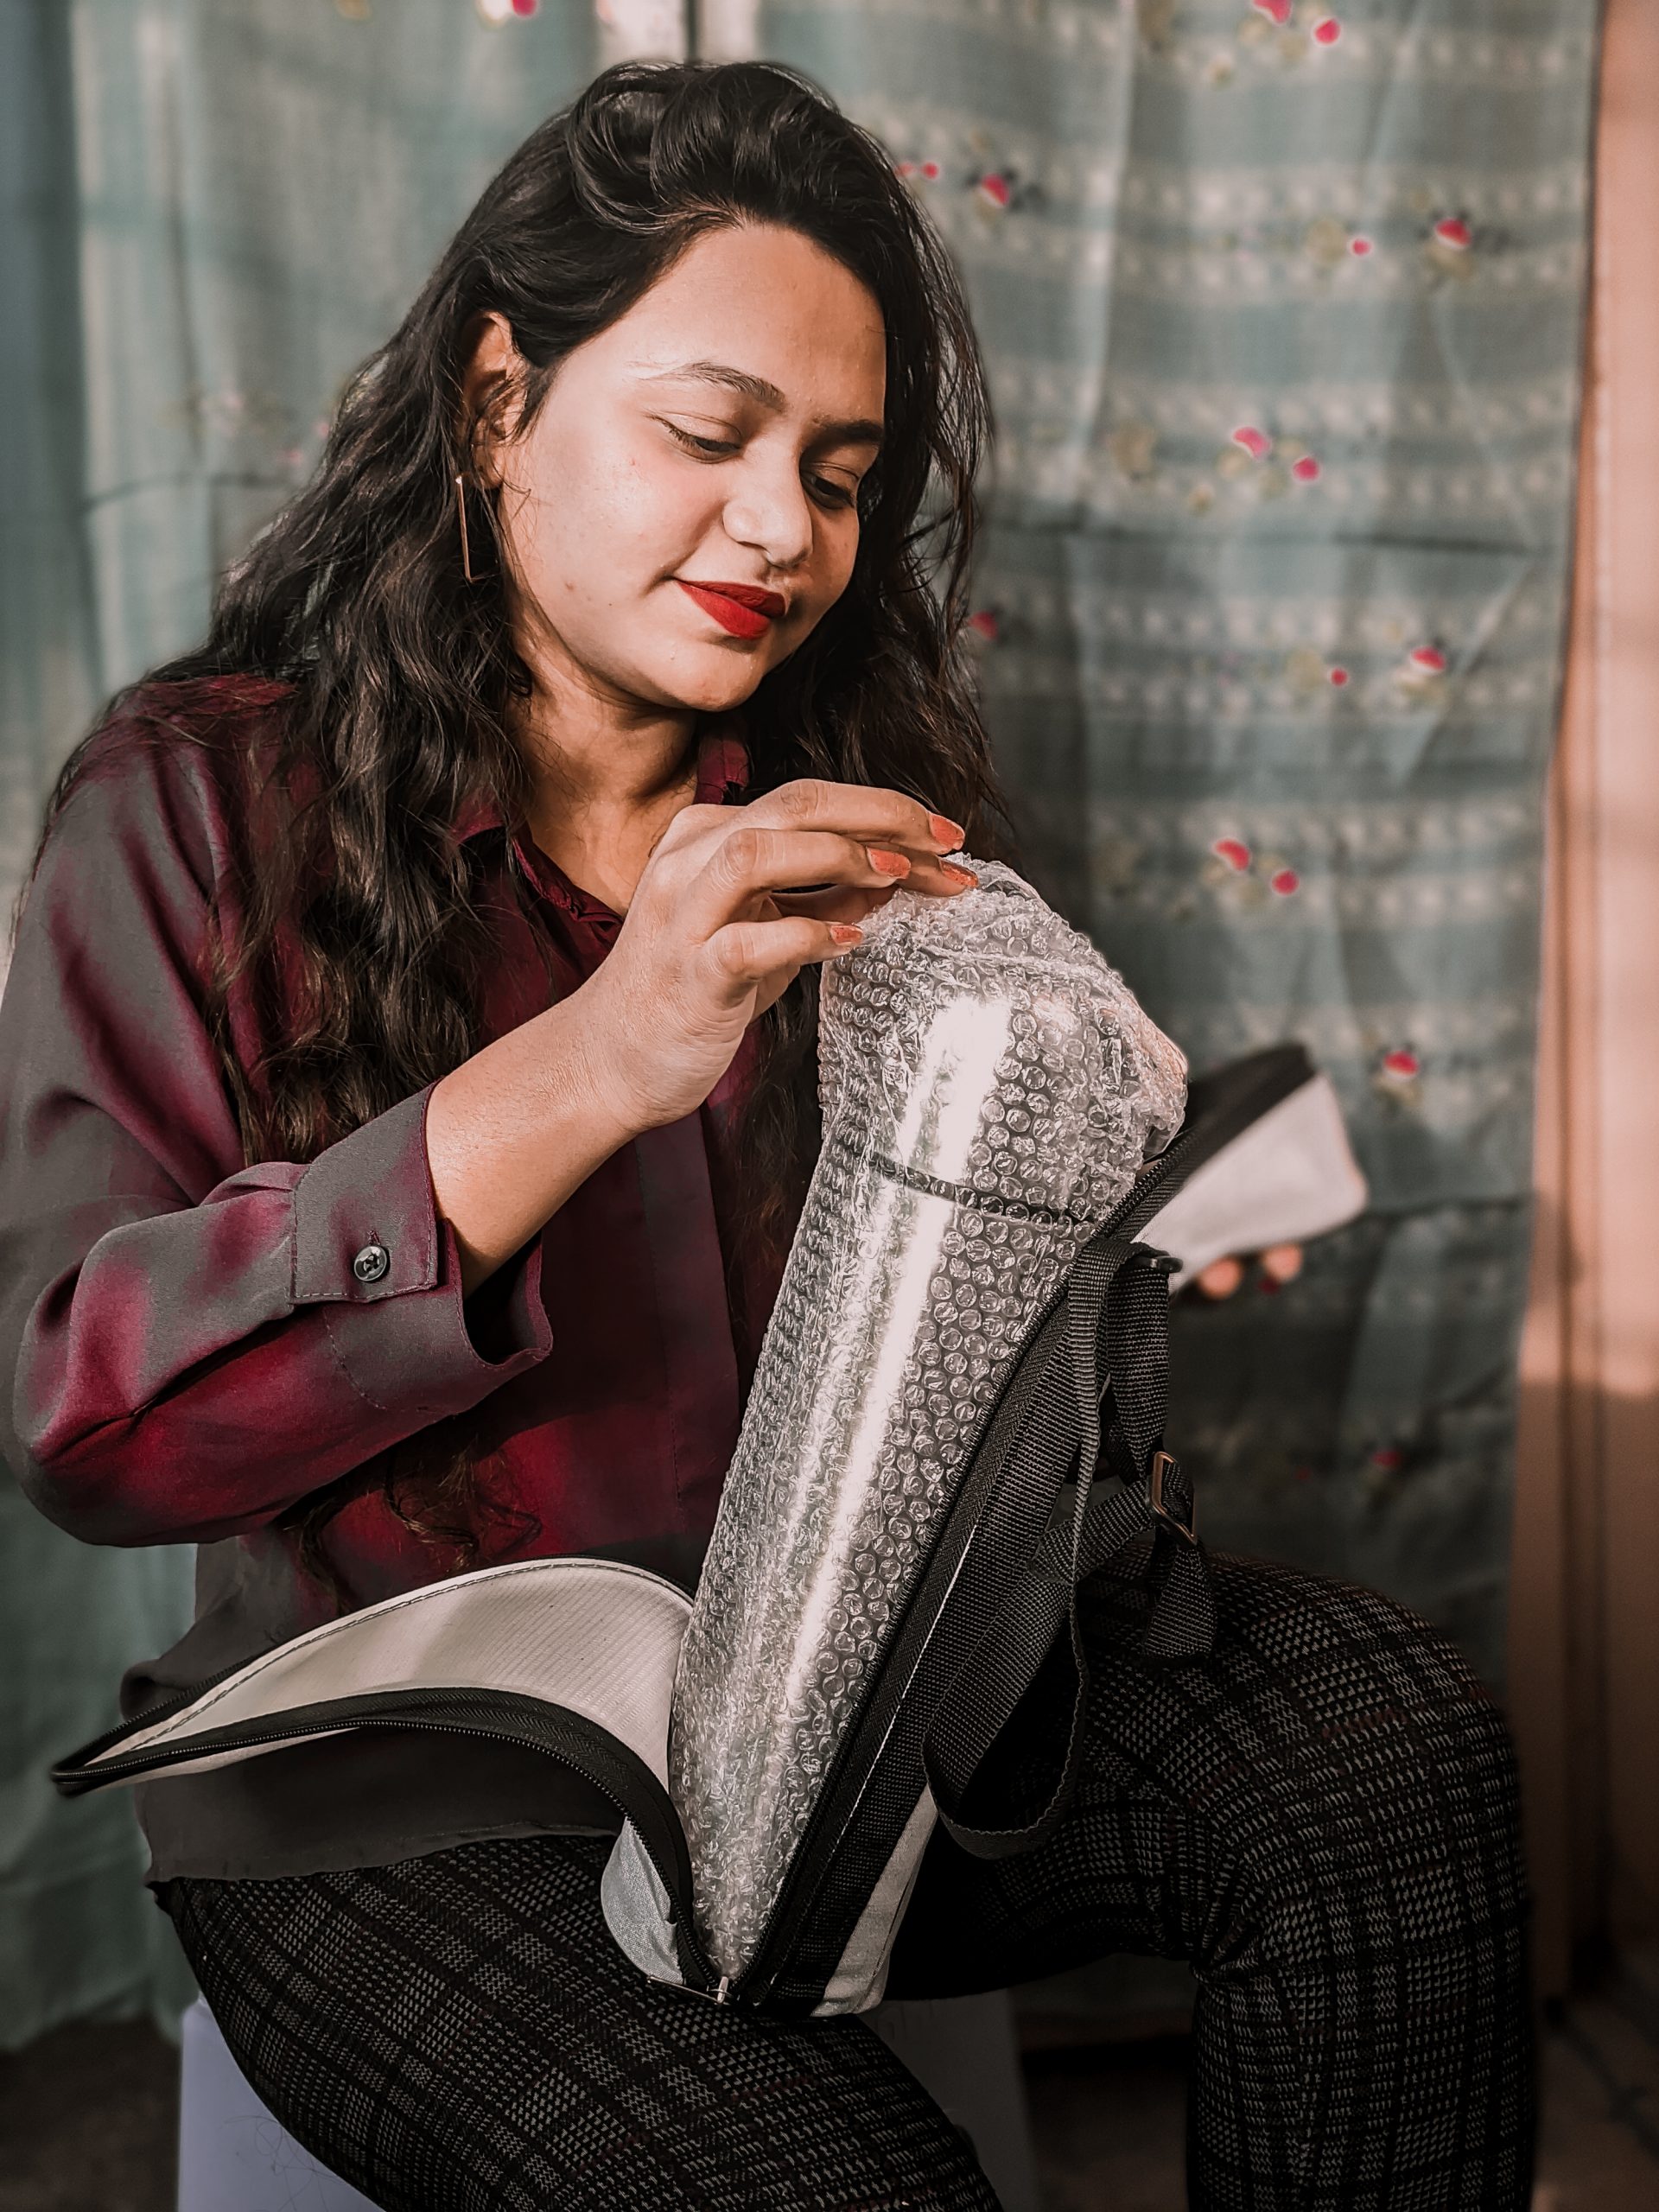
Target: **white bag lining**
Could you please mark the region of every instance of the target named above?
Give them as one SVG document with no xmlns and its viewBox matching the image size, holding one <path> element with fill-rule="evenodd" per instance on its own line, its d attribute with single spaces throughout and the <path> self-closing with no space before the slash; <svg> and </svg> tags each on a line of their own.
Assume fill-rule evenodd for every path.
<svg viewBox="0 0 1659 2212">
<path fill-rule="evenodd" d="M 690 1604 L 684 1593 L 661 1578 L 621 1563 L 564 1557 L 516 1563 L 437 1582 L 324 1624 L 255 1660 L 170 1716 L 124 1738 L 88 1763 L 86 1770 L 185 1738 L 361 1694 L 437 1689 L 480 1689 L 525 1695 L 574 1712 L 617 1736 L 667 1787 L 667 1737 L 675 1669 Z M 252 1748 L 207 1754 L 187 1770 L 200 1771 L 257 1754 Z"/>
</svg>

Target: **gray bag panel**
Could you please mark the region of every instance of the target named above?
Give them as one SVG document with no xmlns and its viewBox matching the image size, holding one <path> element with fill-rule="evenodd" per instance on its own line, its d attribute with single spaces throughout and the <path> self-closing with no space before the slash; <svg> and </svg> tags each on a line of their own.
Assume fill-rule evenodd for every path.
<svg viewBox="0 0 1659 2212">
<path fill-rule="evenodd" d="M 673 1936 L 673 1907 L 666 1888 L 630 1821 L 617 1836 L 601 1877 L 601 1900 L 603 1915 L 613 1938 L 632 1964 L 652 1980 L 681 1988 L 688 1986 Z"/>
<path fill-rule="evenodd" d="M 671 1684 L 691 1602 L 673 1584 L 626 1564 L 576 1557 L 518 1562 L 437 1582 L 327 1623 L 240 1668 L 154 1721 L 123 1730 L 79 1762 L 82 1787 L 98 1783 L 100 1767 L 140 1770 L 111 1774 L 111 1783 L 143 1778 L 141 1764 L 193 1738 L 241 1730 L 365 1695 L 465 1690 L 532 1698 L 576 1714 L 617 1738 L 665 1787 Z M 166 1771 L 202 1771 L 276 1746 L 257 1742 L 212 1751 L 185 1766 L 168 1761 Z"/>
</svg>

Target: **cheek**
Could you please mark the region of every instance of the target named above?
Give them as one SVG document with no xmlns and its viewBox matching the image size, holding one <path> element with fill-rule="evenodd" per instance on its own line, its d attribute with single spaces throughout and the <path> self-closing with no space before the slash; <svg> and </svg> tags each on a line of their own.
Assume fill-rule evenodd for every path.
<svg viewBox="0 0 1659 2212">
<path fill-rule="evenodd" d="M 618 607 L 686 563 L 717 510 L 707 486 L 688 471 L 675 468 L 629 438 L 583 439 L 550 442 L 538 461 L 520 525 L 521 556 L 527 582 L 549 613 L 582 601 Z"/>
<path fill-rule="evenodd" d="M 818 615 L 819 619 L 842 596 L 852 578 L 860 544 L 860 531 L 856 516 L 835 516 L 821 524 L 817 556 Z"/>
</svg>

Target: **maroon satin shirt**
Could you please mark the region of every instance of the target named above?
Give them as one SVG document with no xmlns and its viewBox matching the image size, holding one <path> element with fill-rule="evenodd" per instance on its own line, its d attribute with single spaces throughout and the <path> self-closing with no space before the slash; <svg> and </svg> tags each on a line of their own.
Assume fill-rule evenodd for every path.
<svg viewBox="0 0 1659 2212">
<path fill-rule="evenodd" d="M 233 950 L 232 828 L 212 756 L 166 728 L 232 712 L 257 742 L 258 720 L 283 712 L 283 686 L 229 677 L 142 691 L 99 740 L 97 759 L 54 828 L 24 908 L 0 1016 L 0 1352 L 16 1383 L 0 1418 L 0 1447 L 32 1500 L 61 1527 L 95 1543 L 199 1542 L 198 1624 L 172 1654 L 129 1677 L 127 1709 L 283 1640 L 336 1609 L 273 1522 L 286 1509 L 440 1418 L 465 1415 L 493 1510 L 481 1528 L 484 1561 L 575 1551 L 623 1557 L 692 1582 L 737 1434 L 748 1341 L 776 1287 L 729 1250 L 730 1132 L 750 1056 L 747 1047 L 701 1113 L 638 1139 L 603 1165 L 490 1287 L 487 1332 L 463 1303 L 454 1239 L 436 1213 L 424 1149 L 424 1091 L 372 1121 L 308 1162 L 244 1162 L 235 1114 L 204 1016 L 210 906 Z M 520 836 L 515 849 L 535 893 L 528 917 L 509 893 L 507 833 L 486 819 L 461 829 L 481 849 L 480 898 L 497 948 L 480 1014 L 486 1042 L 590 976 L 615 939 L 620 920 Z M 456 1560 L 411 1535 L 371 1480 L 327 1529 L 328 1557 L 359 1604 L 453 1573 Z M 226 1824 L 200 1789 L 193 1827 L 156 1855 L 180 1872 L 279 1872 L 294 1856 L 200 1845 Z M 712 738 L 701 747 L 697 798 L 723 804 L 741 793 L 747 769 L 741 745 Z M 249 995 L 232 987 L 230 1033 L 245 1061 L 263 1043 Z M 176 1831 L 183 1781 L 147 1791 Z M 729 1256 L 750 1328 L 738 1341 L 727 1292 Z M 332 1861 L 365 1863 L 384 1837 Z M 250 1765 L 301 1771 L 290 1753 Z"/>
</svg>

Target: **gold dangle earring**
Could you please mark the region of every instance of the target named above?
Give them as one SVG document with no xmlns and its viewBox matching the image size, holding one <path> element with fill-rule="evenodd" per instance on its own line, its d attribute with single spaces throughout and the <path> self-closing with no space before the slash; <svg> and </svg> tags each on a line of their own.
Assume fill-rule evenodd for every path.
<svg viewBox="0 0 1659 2212">
<path fill-rule="evenodd" d="M 454 479 L 455 489 L 464 578 L 469 585 L 478 582 L 471 564 L 466 502 L 466 487 L 464 474 L 457 471 Z"/>
</svg>

